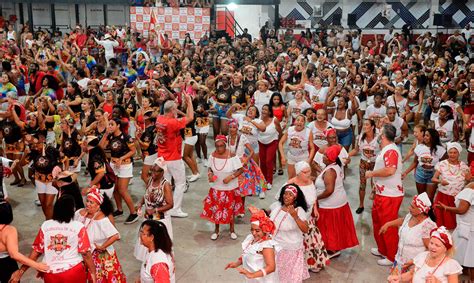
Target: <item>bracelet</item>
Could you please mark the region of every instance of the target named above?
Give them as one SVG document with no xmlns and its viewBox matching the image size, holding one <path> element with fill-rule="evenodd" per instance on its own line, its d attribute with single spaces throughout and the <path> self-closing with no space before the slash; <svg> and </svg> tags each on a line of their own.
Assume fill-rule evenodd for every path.
<svg viewBox="0 0 474 283">
<path fill-rule="evenodd" d="M 266 269 L 260 269 L 260 270 L 263 274 L 262 278 L 263 276 L 264 278 L 267 274 L 265 270 Z"/>
</svg>

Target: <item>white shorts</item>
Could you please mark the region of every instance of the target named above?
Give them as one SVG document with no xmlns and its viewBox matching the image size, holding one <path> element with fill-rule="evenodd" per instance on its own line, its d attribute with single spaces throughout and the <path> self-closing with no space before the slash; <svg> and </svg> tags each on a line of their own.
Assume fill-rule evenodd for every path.
<svg viewBox="0 0 474 283">
<path fill-rule="evenodd" d="M 304 154 L 300 156 L 294 156 L 288 152 L 287 155 L 287 163 L 290 165 L 294 165 L 299 162 L 302 161 L 308 160 L 309 156 L 309 154 Z"/>
<path fill-rule="evenodd" d="M 198 139 L 197 135 L 189 137 L 186 137 L 184 143 L 188 145 L 194 146 L 196 143 Z"/>
<path fill-rule="evenodd" d="M 209 126 L 205 126 L 200 128 L 198 127 L 196 127 L 196 133 L 199 134 L 208 134 L 210 129 L 210 127 Z"/>
<path fill-rule="evenodd" d="M 135 121 L 130 121 L 129 124 L 128 133 L 131 137 L 135 137 L 136 130 L 136 126 Z"/>
<path fill-rule="evenodd" d="M 158 156 L 157 157 L 157 153 L 156 153 L 152 155 L 150 155 L 145 157 L 143 163 L 145 165 L 152 166 L 155 161 L 156 160 Z"/>
<path fill-rule="evenodd" d="M 52 184 L 52 182 L 44 183 L 40 181 L 36 180 L 35 179 L 35 184 L 36 190 L 38 194 L 50 194 L 55 195 L 59 192 L 58 191 Z"/>
<path fill-rule="evenodd" d="M 112 188 L 106 189 L 100 189 L 100 193 L 101 192 L 108 196 L 110 200 L 111 199 L 112 200 L 114 189 L 114 185 Z"/>
<path fill-rule="evenodd" d="M 367 108 L 367 100 L 365 101 L 363 101 L 359 103 L 359 110 L 365 111 Z"/>
<path fill-rule="evenodd" d="M 110 165 L 114 172 L 118 178 L 132 178 L 133 176 L 133 165 L 132 163 L 128 164 L 123 164 L 119 166 L 114 165 L 116 164 L 110 163 Z"/>
</svg>

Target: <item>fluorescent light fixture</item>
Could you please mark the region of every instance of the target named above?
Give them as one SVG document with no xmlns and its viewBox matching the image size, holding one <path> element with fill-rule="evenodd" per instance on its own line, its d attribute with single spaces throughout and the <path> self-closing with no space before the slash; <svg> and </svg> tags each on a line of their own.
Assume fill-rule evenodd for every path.
<svg viewBox="0 0 474 283">
<path fill-rule="evenodd" d="M 238 5 L 232 2 L 228 4 L 227 7 L 230 11 L 235 11 L 238 7 Z"/>
</svg>

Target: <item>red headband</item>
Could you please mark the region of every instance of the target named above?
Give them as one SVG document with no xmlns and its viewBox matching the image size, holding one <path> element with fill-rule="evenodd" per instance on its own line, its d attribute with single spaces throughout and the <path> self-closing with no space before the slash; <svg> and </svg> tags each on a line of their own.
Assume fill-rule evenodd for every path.
<svg viewBox="0 0 474 283">
<path fill-rule="evenodd" d="M 326 149 L 325 154 L 327 158 L 330 162 L 335 162 L 341 151 L 341 146 L 339 145 L 332 145 Z"/>
<path fill-rule="evenodd" d="M 295 197 L 297 196 L 298 192 L 297 188 L 295 186 L 291 185 L 285 188 L 285 192 L 287 191 L 293 193 Z"/>
<path fill-rule="evenodd" d="M 444 226 L 442 226 L 432 230 L 430 233 L 430 237 L 432 237 L 436 238 L 442 242 L 448 250 L 453 246 L 453 244 L 452 239 L 447 230 Z"/>
<path fill-rule="evenodd" d="M 325 131 L 325 136 L 327 137 L 332 134 L 337 134 L 335 129 L 334 128 L 330 128 Z"/>
<path fill-rule="evenodd" d="M 102 194 L 98 188 L 94 186 L 94 187 L 91 188 L 87 196 L 87 198 L 92 200 L 99 204 L 99 205 L 103 203 L 104 198 Z"/>
<path fill-rule="evenodd" d="M 227 137 L 223 135 L 217 135 L 215 139 L 215 142 L 222 141 L 226 143 L 227 143 Z"/>
<path fill-rule="evenodd" d="M 237 120 L 235 119 L 230 119 L 227 123 L 227 124 L 229 127 L 232 126 L 237 126 L 237 128 L 239 124 Z"/>
</svg>

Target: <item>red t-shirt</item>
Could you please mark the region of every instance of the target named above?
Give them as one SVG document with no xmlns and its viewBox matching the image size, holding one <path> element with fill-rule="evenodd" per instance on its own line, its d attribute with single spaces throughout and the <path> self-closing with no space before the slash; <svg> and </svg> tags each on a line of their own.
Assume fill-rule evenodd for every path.
<svg viewBox="0 0 474 283">
<path fill-rule="evenodd" d="M 182 143 L 182 138 L 180 132 L 180 130 L 185 128 L 186 124 L 186 118 L 172 118 L 163 116 L 159 116 L 156 121 L 157 137 L 158 156 L 162 156 L 166 161 L 180 160 L 182 157 L 181 151 Z"/>
<path fill-rule="evenodd" d="M 88 38 L 86 34 L 81 34 L 76 36 L 76 43 L 81 49 L 85 46 L 87 39 Z"/>
</svg>

